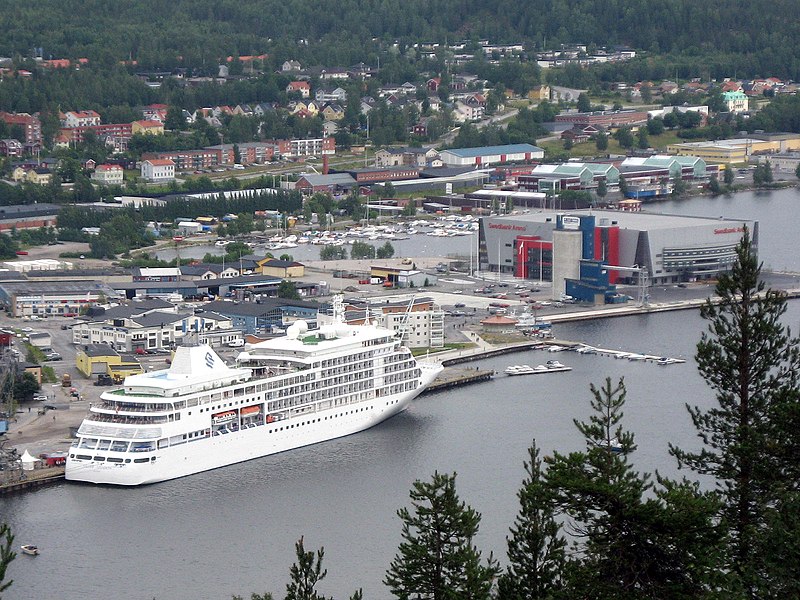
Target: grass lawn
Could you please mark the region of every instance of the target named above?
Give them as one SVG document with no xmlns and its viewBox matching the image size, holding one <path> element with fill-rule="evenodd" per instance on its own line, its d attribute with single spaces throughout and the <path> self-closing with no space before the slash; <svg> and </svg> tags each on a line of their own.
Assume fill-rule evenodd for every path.
<svg viewBox="0 0 800 600">
<path fill-rule="evenodd" d="M 608 137 L 608 149 L 602 152 L 597 150 L 594 140 L 574 145 L 570 152 L 570 157 L 575 158 L 589 158 L 603 154 L 616 154 L 625 155 L 627 150 L 619 146 L 618 142 L 612 137 Z M 669 130 L 657 136 L 649 135 L 648 140 L 651 147 L 657 150 L 665 151 L 667 146 L 672 144 L 679 143 L 686 141 L 678 137 L 677 130 Z M 542 148 L 551 153 L 557 153 L 564 152 L 563 142 L 559 141 L 550 141 L 539 144 Z M 703 141 L 700 139 L 694 139 L 690 141 Z"/>
</svg>

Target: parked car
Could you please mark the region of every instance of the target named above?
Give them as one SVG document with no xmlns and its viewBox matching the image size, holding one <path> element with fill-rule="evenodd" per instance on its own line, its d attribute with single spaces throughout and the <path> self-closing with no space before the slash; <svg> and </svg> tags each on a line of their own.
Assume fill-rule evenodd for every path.
<svg viewBox="0 0 800 600">
<path fill-rule="evenodd" d="M 45 361 L 58 361 L 62 360 L 62 356 L 57 352 L 51 352 L 45 355 Z"/>
</svg>

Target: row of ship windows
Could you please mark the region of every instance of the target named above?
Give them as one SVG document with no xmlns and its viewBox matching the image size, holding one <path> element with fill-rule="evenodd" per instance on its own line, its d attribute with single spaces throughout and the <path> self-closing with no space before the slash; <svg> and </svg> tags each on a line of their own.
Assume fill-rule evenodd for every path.
<svg viewBox="0 0 800 600">
<path fill-rule="evenodd" d="M 116 457 L 110 457 L 82 455 L 70 454 L 70 458 L 74 458 L 78 460 L 93 460 L 98 462 L 121 463 L 142 463 L 155 462 L 157 457 L 131 459 L 123 459 Z"/>
<path fill-rule="evenodd" d="M 307 421 L 304 421 L 300 423 L 288 425 L 268 430 L 268 433 L 272 433 L 286 430 L 316 423 L 325 420 L 337 418 L 343 416 L 374 409 L 370 406 L 343 412 Z"/>
</svg>

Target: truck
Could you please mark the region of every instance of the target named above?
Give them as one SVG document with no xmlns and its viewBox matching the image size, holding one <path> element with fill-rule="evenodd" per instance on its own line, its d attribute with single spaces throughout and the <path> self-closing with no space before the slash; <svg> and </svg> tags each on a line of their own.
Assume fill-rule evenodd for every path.
<svg viewBox="0 0 800 600">
<path fill-rule="evenodd" d="M 374 285 L 378 285 L 383 283 L 383 279 L 379 277 L 371 277 L 369 281 L 370 281 L 370 284 Z"/>
<path fill-rule="evenodd" d="M 71 376 L 66 373 L 62 375 L 61 383 L 62 387 L 71 387 Z"/>
</svg>

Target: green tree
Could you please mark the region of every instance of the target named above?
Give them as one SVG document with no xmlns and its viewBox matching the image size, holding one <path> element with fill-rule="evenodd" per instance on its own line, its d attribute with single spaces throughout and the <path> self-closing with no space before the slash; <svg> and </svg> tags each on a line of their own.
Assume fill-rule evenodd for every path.
<svg viewBox="0 0 800 600">
<path fill-rule="evenodd" d="M 381 246 L 376 250 L 376 258 L 383 259 L 393 258 L 395 252 L 394 248 L 391 243 L 388 241 Z"/>
<path fill-rule="evenodd" d="M 586 93 L 582 93 L 578 95 L 577 104 L 577 108 L 578 112 L 591 112 L 591 102 L 589 97 Z"/>
<path fill-rule="evenodd" d="M 795 175 L 800 179 L 800 165 L 799 163 L 795 171 Z"/>
<path fill-rule="evenodd" d="M 16 553 L 12 551 L 14 537 L 10 529 L 6 523 L 0 523 L 0 593 L 6 590 L 12 585 L 13 580 L 4 581 L 7 569 L 10 564 L 16 557 Z"/>
<path fill-rule="evenodd" d="M 520 510 L 510 531 L 511 535 L 507 539 L 509 567 L 498 579 L 498 600 L 530 600 L 552 598 L 561 587 L 561 580 L 566 561 L 566 541 L 560 534 L 561 527 L 556 520 L 551 494 L 545 482 L 539 450 L 534 441 L 528 451 L 528 460 L 523 463 L 527 476 L 517 494 L 520 504 Z"/>
<path fill-rule="evenodd" d="M 343 260 L 347 258 L 347 251 L 344 247 L 338 246 L 329 245 L 325 245 L 320 251 L 320 259 L 324 261 L 339 260 Z"/>
<path fill-rule="evenodd" d="M 734 182 L 735 176 L 732 166 L 726 165 L 724 170 L 723 177 L 723 181 L 727 186 L 731 186 Z"/>
<path fill-rule="evenodd" d="M 326 597 L 318 594 L 315 589 L 316 585 L 326 577 L 328 570 L 322 570 L 322 562 L 324 555 L 324 549 L 320 548 L 316 554 L 312 551 L 305 552 L 302 536 L 295 546 L 296 554 L 296 561 L 290 568 L 290 582 L 287 586 L 286 600 L 326 600 Z"/>
<path fill-rule="evenodd" d="M 293 299 L 300 299 L 301 297 L 296 287 L 295 283 L 286 279 L 282 279 L 278 287 L 277 294 L 278 298 Z"/>
<path fill-rule="evenodd" d="M 607 184 L 605 179 L 601 179 L 598 183 L 597 189 L 596 193 L 601 202 L 607 194 Z"/>
<path fill-rule="evenodd" d="M 725 569 L 736 575 L 747 598 L 771 597 L 767 588 L 781 583 L 773 567 L 790 562 L 796 564 L 798 525 L 796 515 L 786 520 L 780 513 L 781 499 L 795 505 L 800 473 L 798 466 L 798 378 L 800 374 L 800 342 L 790 334 L 781 321 L 787 302 L 785 293 L 765 289 L 749 232 L 747 228 L 736 250 L 736 260 L 730 272 L 721 274 L 715 289 L 717 302 L 707 301 L 700 314 L 709 324 L 697 346 L 696 359 L 700 373 L 716 393 L 716 406 L 706 409 L 686 405 L 703 446 L 699 452 L 690 452 L 672 446 L 671 451 L 681 465 L 715 479 L 717 492 L 722 500 L 721 521 L 728 530 L 729 543 Z M 791 551 L 781 556 L 781 547 L 771 542 L 788 532 L 796 538 Z M 798 582 L 793 575 L 795 591 Z"/>
<path fill-rule="evenodd" d="M 172 105 L 168 107 L 168 108 L 164 124 L 165 130 L 182 131 L 187 130 L 187 123 L 182 111 L 181 107 Z"/>
<path fill-rule="evenodd" d="M 623 197 L 626 197 L 628 193 L 628 187 L 627 180 L 622 176 L 619 177 L 618 185 L 620 193 Z"/>
<path fill-rule="evenodd" d="M 16 253 L 19 249 L 18 243 L 8 235 L 0 232 L 0 258 L 6 258 L 10 259 L 16 257 Z"/>
<path fill-rule="evenodd" d="M 399 599 L 444 600 L 459 598 L 481 600 L 489 600 L 493 580 L 500 572 L 491 554 L 484 565 L 479 550 L 472 544 L 479 528 L 480 514 L 460 500 L 455 489 L 456 474 L 451 475 L 435 472 L 430 483 L 415 480 L 410 495 L 413 512 L 404 507 L 397 512 L 402 522 L 402 541 L 384 580 L 393 595 Z"/>
<path fill-rule="evenodd" d="M 631 129 L 628 127 L 622 127 L 615 132 L 613 136 L 617 141 L 622 148 L 628 149 L 632 148 L 634 142 L 634 138 Z"/>
<path fill-rule="evenodd" d="M 598 132 L 595 137 L 595 144 L 598 151 L 603 151 L 607 150 L 608 146 L 608 135 L 604 132 Z"/>
<path fill-rule="evenodd" d="M 408 203 L 404 206 L 401 215 L 403 216 L 412 217 L 416 215 L 416 205 L 413 199 L 409 199 Z"/>
<path fill-rule="evenodd" d="M 648 136 L 648 129 L 645 127 L 640 127 L 637 136 L 637 145 L 639 149 L 646 149 L 650 147 Z"/>
<path fill-rule="evenodd" d="M 679 197 L 683 195 L 687 190 L 687 186 L 686 182 L 682 179 L 681 174 L 676 174 L 673 179 L 672 197 Z"/>
<path fill-rule="evenodd" d="M 563 146 L 564 150 L 569 151 L 573 148 L 574 144 L 573 139 L 570 137 L 566 137 L 563 142 Z"/>
<path fill-rule="evenodd" d="M 656 118 L 649 119 L 647 123 L 647 130 L 650 135 L 658 136 L 662 134 L 665 129 L 663 119 L 659 117 L 654 117 Z"/>
<path fill-rule="evenodd" d="M 719 565 L 717 548 L 720 544 L 720 534 L 712 519 L 718 507 L 713 495 L 700 493 L 697 484 L 685 482 L 677 483 L 660 478 L 656 488 L 650 480 L 652 476 L 635 472 L 628 459 L 636 449 L 633 434 L 623 429 L 622 422 L 626 391 L 623 380 L 613 385 L 609 377 L 600 389 L 592 385 L 592 413 L 588 422 L 575 420 L 575 425 L 586 442 L 586 450 L 565 455 L 556 452 L 545 461 L 548 465 L 546 480 L 556 509 L 562 511 L 574 539 L 564 577 L 566 598 L 626 599 L 649 598 L 700 598 L 716 581 Z"/>
<path fill-rule="evenodd" d="M 360 241 L 355 241 L 351 247 L 350 254 L 351 258 L 355 260 L 371 259 L 377 257 L 377 252 L 374 246 Z"/>
<path fill-rule="evenodd" d="M 709 179 L 708 189 L 713 195 L 717 195 L 721 193 L 722 190 L 718 179 L 716 176 L 712 176 L 710 180 Z"/>
</svg>

